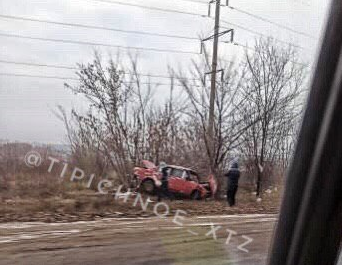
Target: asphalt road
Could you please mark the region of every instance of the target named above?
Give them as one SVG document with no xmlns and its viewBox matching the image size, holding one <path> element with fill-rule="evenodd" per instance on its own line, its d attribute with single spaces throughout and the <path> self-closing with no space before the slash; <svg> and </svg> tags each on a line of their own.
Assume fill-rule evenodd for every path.
<svg viewBox="0 0 342 265">
<path fill-rule="evenodd" d="M 86 222 L 64 223 L 10 223 L 0 224 L 0 265 L 18 264 L 29 265 L 51 264 L 78 265 L 96 264 L 101 265 L 113 264 L 124 265 L 150 265 L 154 264 L 163 265 L 175 264 L 179 265 L 194 264 L 213 264 L 263 265 L 266 261 L 267 251 L 276 219 L 276 215 L 236 215 L 234 216 L 216 216 L 175 218 L 160 218 L 156 217 L 141 219 L 132 218 L 108 219 Z"/>
</svg>

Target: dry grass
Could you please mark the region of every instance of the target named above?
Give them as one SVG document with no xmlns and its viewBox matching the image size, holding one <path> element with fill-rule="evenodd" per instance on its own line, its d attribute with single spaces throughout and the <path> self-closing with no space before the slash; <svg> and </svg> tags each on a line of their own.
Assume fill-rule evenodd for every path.
<svg viewBox="0 0 342 265">
<path fill-rule="evenodd" d="M 122 199 L 116 202 L 112 195 L 103 195 L 85 187 L 85 184 L 72 182 L 64 180 L 52 175 L 45 175 L 24 173 L 9 177 L 7 182 L 7 186 L 0 191 L 0 222 L 15 221 L 43 221 L 47 222 L 66 221 L 89 220 L 105 217 L 123 217 L 154 216 L 153 208 L 156 198 L 151 197 L 153 202 L 149 204 L 148 210 L 145 213 L 141 208 L 140 204 L 133 206 L 134 196 L 131 197 L 127 203 L 123 202 Z M 227 206 L 226 200 L 216 201 L 199 201 L 179 200 L 166 202 L 170 208 L 170 214 L 173 214 L 177 209 L 184 210 L 190 215 L 242 214 L 243 213 L 276 213 L 279 207 L 282 191 L 271 190 L 271 193 L 264 193 L 262 201 L 258 202 L 254 194 L 248 188 L 240 188 L 238 192 L 237 199 L 238 205 L 232 208 Z"/>
</svg>

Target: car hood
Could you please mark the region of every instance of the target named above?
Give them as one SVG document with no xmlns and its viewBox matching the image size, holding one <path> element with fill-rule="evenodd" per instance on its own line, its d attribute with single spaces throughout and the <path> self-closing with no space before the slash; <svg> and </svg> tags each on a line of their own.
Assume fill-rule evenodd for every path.
<svg viewBox="0 0 342 265">
<path fill-rule="evenodd" d="M 150 169 L 156 169 L 157 167 L 153 162 L 146 160 L 142 160 L 143 165 L 147 168 Z"/>
</svg>

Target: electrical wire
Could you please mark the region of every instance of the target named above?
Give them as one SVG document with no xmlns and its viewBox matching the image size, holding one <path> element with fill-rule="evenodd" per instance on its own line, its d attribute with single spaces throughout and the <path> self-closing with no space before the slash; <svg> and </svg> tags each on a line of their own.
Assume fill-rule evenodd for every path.
<svg viewBox="0 0 342 265">
<path fill-rule="evenodd" d="M 223 23 L 234 26 L 234 27 L 239 28 L 243 30 L 251 33 L 255 35 L 257 35 L 264 38 L 270 38 L 278 41 L 279 42 L 295 47 L 302 50 L 308 50 L 308 48 L 300 46 L 300 45 L 285 41 L 279 39 L 272 36 L 267 35 L 250 29 L 239 25 L 234 23 L 223 20 L 221 20 Z M 225 27 L 221 27 L 225 29 L 231 29 L 226 27 Z"/>
<path fill-rule="evenodd" d="M 222 7 L 226 7 L 230 8 L 230 9 L 243 14 L 254 18 L 259 20 L 276 26 L 280 28 L 282 28 L 288 31 L 290 31 L 296 34 L 297 34 L 317 40 L 317 37 L 314 36 L 301 31 L 297 30 L 285 25 L 279 23 L 272 20 L 259 15 L 254 14 L 250 12 L 238 7 L 234 7 L 230 5 L 225 5 L 221 4 Z M 182 1 L 196 3 L 201 4 L 208 5 L 208 2 L 204 2 L 195 0 L 180 0 Z"/>
<path fill-rule="evenodd" d="M 195 52 L 182 50 L 164 49 L 145 47 L 137 47 L 131 46 L 115 45 L 96 42 L 77 41 L 75 40 L 55 39 L 49 38 L 35 37 L 22 35 L 20 34 L 16 34 L 0 33 L 0 36 L 8 37 L 13 38 L 19 38 L 24 39 L 35 40 L 53 42 L 61 43 L 76 44 L 82 45 L 101 46 L 106 47 L 128 49 L 137 50 L 152 51 L 150 52 L 168 53 L 189 54 L 193 54 L 198 55 L 201 53 Z"/>
<path fill-rule="evenodd" d="M 158 33 L 149 32 L 141 31 L 127 30 L 115 28 L 105 27 L 100 26 L 88 25 L 76 23 L 71 23 L 56 21 L 39 19 L 23 17 L 19 16 L 15 16 L 0 14 L 0 18 L 14 19 L 17 20 L 37 22 L 51 24 L 66 26 L 82 28 L 88 28 L 92 29 L 112 31 L 125 33 L 155 36 L 172 38 L 192 40 L 199 40 L 199 38 L 190 36 L 179 35 Z M 277 40 L 282 43 L 289 44 L 300 49 L 308 49 L 299 45 L 289 42 L 277 39 L 277 38 L 255 31 L 241 25 L 223 20 L 221 20 L 222 22 L 235 27 L 262 37 L 269 37 Z M 133 4 L 118 2 L 119 1 L 97 0 L 87 0 L 90 1 L 95 1 L 115 3 L 115 4 L 119 3 L 123 5 L 142 7 L 141 5 L 137 5 Z M 229 7 L 235 10 L 240 11 L 263 20 L 266 21 L 268 20 L 258 16 L 234 7 Z M 189 13 L 192 14 L 196 14 L 201 17 L 203 17 L 202 15 L 195 13 Z M 290 30 L 287 26 L 283 26 L 279 24 L 279 26 L 284 27 Z M 154 8 L 152 9 L 160 11 L 159 8 Z M 190 14 L 187 12 L 181 12 L 185 14 Z M 306 34 L 310 37 L 314 38 L 313 36 Z M 273 23 L 271 20 L 267 22 Z M 212 20 L 214 18 L 208 17 Z M 196 0 L 191 2 L 197 2 Z M 105 46 L 109 46 L 106 43 Z M 170 12 L 173 10 L 169 10 Z"/>
<path fill-rule="evenodd" d="M 1 18 L 24 21 L 36 22 L 50 24 L 65 26 L 81 28 L 82 28 L 111 31 L 118 32 L 133 34 L 144 35 L 153 36 L 164 37 L 180 39 L 195 40 L 199 40 L 199 38 L 195 37 L 186 36 L 169 34 L 157 33 L 141 31 L 133 30 L 127 30 L 115 28 L 106 27 L 100 26 L 88 25 L 76 23 L 71 23 L 56 21 L 39 19 L 26 17 L 0 14 L 0 18 Z"/>
<path fill-rule="evenodd" d="M 109 0 L 86 0 L 89 1 L 102 2 L 114 4 L 129 6 L 147 9 L 158 11 L 173 13 L 180 13 L 185 15 L 189 15 L 199 17 L 205 17 L 214 20 L 214 18 L 203 15 L 196 13 L 191 12 L 179 11 L 171 9 L 166 9 L 162 8 L 152 7 L 136 4 L 127 3 L 119 1 Z M 228 21 L 221 20 L 222 22 L 227 23 L 243 30 L 251 32 L 256 35 L 261 35 L 264 37 L 270 37 L 275 39 L 274 37 L 259 33 L 249 29 L 243 26 L 241 26 L 237 24 L 228 22 Z M 291 43 L 291 45 L 296 47 L 300 47 L 300 49 L 307 49 L 305 48 L 295 44 Z M 278 41 L 286 43 L 290 43 L 289 42 L 278 40 Z M 195 2 L 195 0 L 191 0 L 192 1 L 190 2 Z M 204 2 L 197 2 L 200 3 L 204 4 Z M 189 0 L 187 0 L 187 1 L 191 1 Z"/>
<path fill-rule="evenodd" d="M 44 67 L 51 68 L 62 69 L 79 70 L 80 68 L 72 66 L 68 66 L 52 64 L 44 64 L 40 63 L 24 62 L 12 61 L 4 60 L 0 59 L 0 63 L 8 64 L 21 65 L 39 67 Z M 165 75 L 147 74 L 141 73 L 137 73 L 138 76 L 149 77 L 155 78 L 159 78 L 172 79 L 173 77 Z M 198 78 L 182 78 L 180 79 L 187 80 L 201 80 Z M 123 74 L 128 75 L 133 73 L 125 72 L 123 70 Z"/>
<path fill-rule="evenodd" d="M 79 81 L 79 78 L 69 77 L 65 77 L 53 75 L 38 75 L 26 74 L 22 74 L 10 73 L 0 72 L 0 76 L 17 77 L 37 78 L 50 79 L 68 80 L 72 80 Z M 143 85 L 147 85 L 166 86 L 171 86 L 171 83 L 150 82 L 139 82 L 139 84 Z M 134 81 L 130 82 L 120 82 L 123 84 L 129 85 L 135 83 Z M 173 84 L 173 86 L 178 86 L 182 87 L 182 85 L 180 84 Z"/>
<path fill-rule="evenodd" d="M 171 9 L 157 7 L 153 7 L 144 5 L 129 3 L 120 1 L 110 0 L 88 0 L 86 1 L 99 2 L 110 4 L 112 4 L 126 6 L 135 7 L 144 9 L 157 11 L 171 13 L 181 14 L 185 15 L 189 15 L 199 17 L 207 17 L 207 14 L 203 15 L 196 13 Z"/>
<path fill-rule="evenodd" d="M 278 27 L 297 34 L 300 35 L 313 39 L 317 40 L 318 39 L 314 36 L 306 33 L 289 27 L 285 25 L 280 24 L 271 20 L 258 15 L 256 15 L 242 9 L 236 7 L 228 6 L 229 8 L 238 12 L 249 16 L 267 23 L 274 25 Z"/>
</svg>

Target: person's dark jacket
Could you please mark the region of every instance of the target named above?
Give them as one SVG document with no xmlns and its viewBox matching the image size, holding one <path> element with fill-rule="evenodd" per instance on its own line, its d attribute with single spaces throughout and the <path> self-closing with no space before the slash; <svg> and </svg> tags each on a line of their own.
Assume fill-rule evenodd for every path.
<svg viewBox="0 0 342 265">
<path fill-rule="evenodd" d="M 231 186 L 238 186 L 238 182 L 240 177 L 240 172 L 237 163 L 233 163 L 233 164 L 229 170 L 225 175 L 228 179 L 228 185 Z"/>
<path fill-rule="evenodd" d="M 161 184 L 162 182 L 161 187 L 161 189 L 164 190 L 165 193 L 168 189 L 168 171 L 167 167 L 163 167 L 165 168 L 162 168 L 162 173 Z"/>
<path fill-rule="evenodd" d="M 167 167 L 163 167 L 161 171 L 162 171 L 162 177 L 161 181 L 163 182 L 167 182 L 168 180 L 168 171 Z"/>
</svg>

